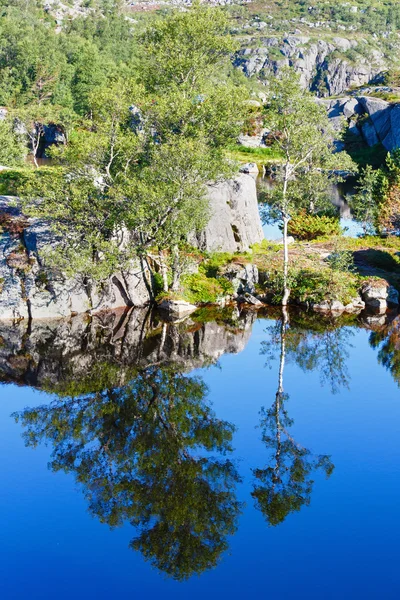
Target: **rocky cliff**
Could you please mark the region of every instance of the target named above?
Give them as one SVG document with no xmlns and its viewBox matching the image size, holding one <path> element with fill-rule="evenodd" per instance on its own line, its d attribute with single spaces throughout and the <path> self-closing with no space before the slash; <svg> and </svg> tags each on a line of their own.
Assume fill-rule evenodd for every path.
<svg viewBox="0 0 400 600">
<path fill-rule="evenodd" d="M 321 96 L 330 96 L 340 94 L 352 87 L 358 87 L 367 83 L 379 81 L 387 67 L 386 60 L 380 49 L 368 48 L 364 41 L 359 42 L 339 37 L 334 37 L 329 41 L 323 39 L 315 40 L 311 37 L 298 35 L 290 35 L 285 37 L 262 37 L 257 39 L 257 43 L 249 47 L 243 47 L 237 54 L 233 64 L 242 69 L 246 76 L 256 75 L 261 79 L 267 78 L 269 74 L 277 74 L 284 67 L 291 66 L 299 75 L 301 84 L 307 89 L 316 92 Z"/>
<path fill-rule="evenodd" d="M 340 131 L 347 121 L 349 128 L 349 132 L 354 136 L 361 136 L 368 146 L 373 146 L 380 143 L 389 151 L 400 146 L 400 103 L 390 103 L 382 99 L 375 97 L 370 97 L 363 95 L 345 96 L 338 99 L 330 100 L 319 100 L 326 108 L 330 119 L 335 128 Z"/>
<path fill-rule="evenodd" d="M 152 277 L 146 262 L 132 263 L 129 269 L 116 273 L 106 281 L 96 284 L 81 277 L 65 278 L 62 274 L 46 270 L 43 257 L 46 248 L 54 246 L 57 242 L 47 224 L 38 220 L 24 218 L 15 202 L 15 198 L 1 197 L 0 202 L 0 221 L 3 231 L 0 236 L 0 319 L 35 319 L 58 318 L 88 312 L 93 313 L 120 307 L 143 306 L 151 302 Z M 264 239 L 258 209 L 255 181 L 251 176 L 240 174 L 231 181 L 209 186 L 211 218 L 205 230 L 190 240 L 192 244 L 203 250 L 235 252 L 248 250 L 249 246 Z"/>
</svg>

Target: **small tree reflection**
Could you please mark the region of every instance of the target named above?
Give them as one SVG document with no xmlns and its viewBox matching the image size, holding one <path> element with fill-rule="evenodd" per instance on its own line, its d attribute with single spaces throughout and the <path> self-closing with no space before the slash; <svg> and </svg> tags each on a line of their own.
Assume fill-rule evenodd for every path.
<svg viewBox="0 0 400 600">
<path fill-rule="evenodd" d="M 284 392 L 283 377 L 287 350 L 288 324 L 288 316 L 287 309 L 283 308 L 282 318 L 279 323 L 280 343 L 280 352 L 278 384 L 274 402 L 270 408 L 261 410 L 261 422 L 262 440 L 271 454 L 269 463 L 265 468 L 253 470 L 257 481 L 251 496 L 256 500 L 257 507 L 261 510 L 269 525 L 275 526 L 283 522 L 290 513 L 300 510 L 303 505 L 309 505 L 313 486 L 312 474 L 318 470 L 323 470 L 328 477 L 333 472 L 334 466 L 328 455 L 314 455 L 295 441 L 289 432 L 293 422 L 288 415 L 286 407 L 289 396 Z"/>
</svg>

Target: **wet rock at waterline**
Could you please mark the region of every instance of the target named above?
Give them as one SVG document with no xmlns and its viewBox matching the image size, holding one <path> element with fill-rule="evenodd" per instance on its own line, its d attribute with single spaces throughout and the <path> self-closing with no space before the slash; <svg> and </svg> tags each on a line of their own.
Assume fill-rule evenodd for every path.
<svg viewBox="0 0 400 600">
<path fill-rule="evenodd" d="M 176 300 L 168 299 L 163 301 L 157 306 L 161 311 L 165 311 L 170 319 L 180 319 L 189 315 L 197 310 L 197 306 L 183 300 Z"/>
<path fill-rule="evenodd" d="M 333 301 L 326 300 L 308 305 L 313 311 L 324 313 L 330 313 L 334 315 L 343 313 L 358 313 L 362 311 L 365 307 L 365 302 L 361 299 L 362 298 L 358 296 L 345 305 L 341 302 L 337 300 L 331 300 Z"/>
</svg>

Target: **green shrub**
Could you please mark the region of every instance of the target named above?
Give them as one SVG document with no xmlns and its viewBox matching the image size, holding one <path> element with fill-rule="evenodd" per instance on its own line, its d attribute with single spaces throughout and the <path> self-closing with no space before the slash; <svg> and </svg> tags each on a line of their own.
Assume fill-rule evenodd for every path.
<svg viewBox="0 0 400 600">
<path fill-rule="evenodd" d="M 326 237 L 341 234 L 341 230 L 339 220 L 335 217 L 324 215 L 311 215 L 304 212 L 302 212 L 292 217 L 288 224 L 288 234 L 300 240 L 312 240 L 321 237 Z"/>
<path fill-rule="evenodd" d="M 292 298 L 302 302 L 309 301 L 313 303 L 318 303 L 324 300 L 332 301 L 337 300 L 341 302 L 345 305 L 351 301 L 358 294 L 359 284 L 359 278 L 351 272 L 334 271 L 330 269 L 322 269 L 317 271 L 310 269 L 300 269 L 293 278 L 292 293 Z"/>
<path fill-rule="evenodd" d="M 304 302 L 319 303 L 325 300 L 331 301 L 338 300 L 344 304 L 348 303 L 357 295 L 360 283 L 358 276 L 350 272 L 344 272 L 336 271 L 326 268 L 317 269 L 309 268 L 302 268 L 298 269 L 293 267 L 289 269 L 289 286 L 291 290 L 290 302 Z M 282 272 L 276 271 L 269 274 L 268 280 L 265 286 L 265 291 L 270 297 L 270 301 L 274 304 L 279 304 L 282 298 L 283 282 Z"/>
<path fill-rule="evenodd" d="M 37 177 L 41 177 L 49 173 L 59 171 L 59 167 L 42 167 L 39 169 L 35 169 L 32 167 L 27 166 L 22 168 L 8 169 L 0 172 L 0 194 L 7 195 L 19 195 L 20 192 L 27 184 L 34 183 Z"/>
<path fill-rule="evenodd" d="M 205 273 L 200 271 L 199 273 L 188 275 L 182 277 L 183 295 L 186 300 L 194 304 L 209 303 L 214 303 L 225 296 L 234 294 L 233 286 L 228 280 L 223 278 L 219 279 L 212 277 L 208 277 Z"/>
</svg>

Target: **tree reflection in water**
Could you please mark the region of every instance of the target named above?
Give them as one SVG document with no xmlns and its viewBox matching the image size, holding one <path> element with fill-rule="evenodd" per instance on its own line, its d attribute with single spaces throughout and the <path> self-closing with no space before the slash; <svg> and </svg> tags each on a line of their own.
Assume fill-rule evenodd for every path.
<svg viewBox="0 0 400 600">
<path fill-rule="evenodd" d="M 378 362 L 384 366 L 391 374 L 393 378 L 398 384 L 400 387 L 400 317 L 396 317 L 393 321 L 376 331 L 371 332 L 369 340 L 371 347 L 378 350 Z"/>
<path fill-rule="evenodd" d="M 314 455 L 295 441 L 289 432 L 293 422 L 290 418 L 286 409 L 286 404 L 289 397 L 284 391 L 283 379 L 285 363 L 287 354 L 293 352 L 295 347 L 302 343 L 307 350 L 306 354 L 313 359 L 307 363 L 314 367 L 318 362 L 316 349 L 320 347 L 320 341 L 313 347 L 305 343 L 304 336 L 299 338 L 297 329 L 293 328 L 293 332 L 288 329 L 288 314 L 287 309 L 283 307 L 282 318 L 272 330 L 272 335 L 270 341 L 263 344 L 263 353 L 271 357 L 277 341 L 277 332 L 279 331 L 280 344 L 278 386 L 274 401 L 270 409 L 262 408 L 261 413 L 261 422 L 262 440 L 271 454 L 269 463 L 264 468 L 253 469 L 256 480 L 252 494 L 257 506 L 261 510 L 269 525 L 275 526 L 283 522 L 290 513 L 300 510 L 303 505 L 309 505 L 313 486 L 312 473 L 320 469 L 329 477 L 333 471 L 334 467 L 329 455 Z M 338 376 L 341 382 L 347 381 L 343 374 L 339 372 Z"/>
<path fill-rule="evenodd" d="M 25 426 L 24 438 L 28 446 L 35 446 L 41 442 L 50 442 L 53 447 L 50 466 L 54 471 L 61 470 L 74 473 L 78 482 L 82 484 L 92 514 L 113 528 L 127 521 L 137 528 L 138 535 L 131 540 L 131 548 L 140 551 L 147 560 L 173 578 L 180 580 L 214 567 L 227 547 L 227 536 L 234 533 L 241 506 L 235 495 L 235 485 L 240 480 L 233 463 L 222 455 L 230 452 L 234 428 L 230 423 L 216 418 L 206 399 L 207 388 L 199 377 L 189 377 L 173 367 L 160 368 L 150 367 L 140 371 L 130 385 L 76 398 L 58 398 L 48 405 L 26 410 L 13 416 Z M 211 456 L 216 451 L 220 457 Z"/>
</svg>

